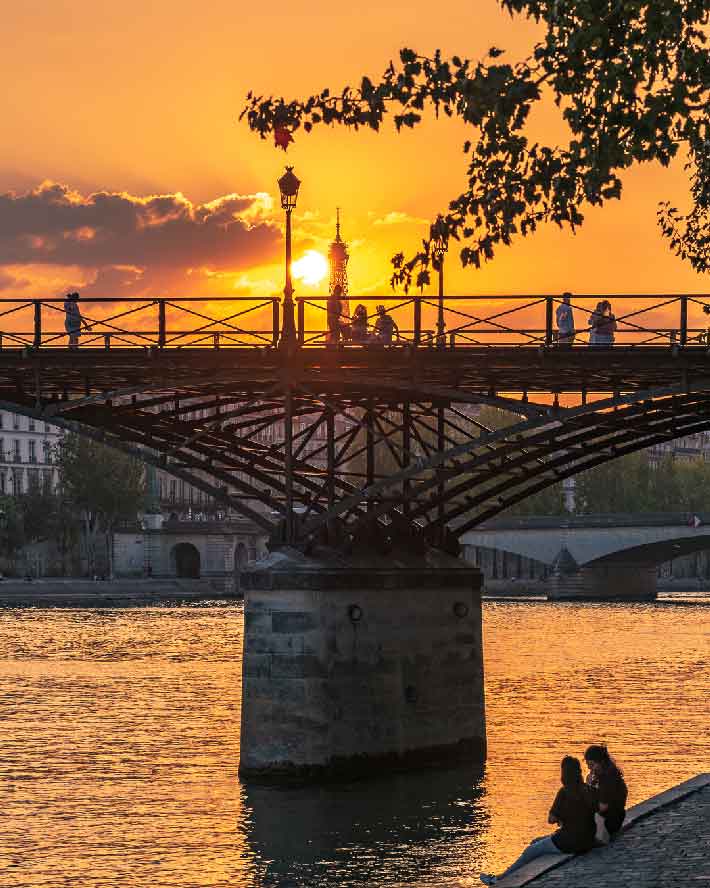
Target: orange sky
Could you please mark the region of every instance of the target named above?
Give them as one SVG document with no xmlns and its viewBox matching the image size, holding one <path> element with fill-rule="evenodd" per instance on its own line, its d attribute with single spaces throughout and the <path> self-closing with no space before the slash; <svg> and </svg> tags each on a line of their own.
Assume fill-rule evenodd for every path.
<svg viewBox="0 0 710 888">
<path fill-rule="evenodd" d="M 502 14 L 493 0 L 452 2 L 437 20 L 433 4 L 416 0 L 345 5 L 319 0 L 242 4 L 224 0 L 125 0 L 121 4 L 81 0 L 26 0 L 4 8 L 1 111 L 4 137 L 0 142 L 0 194 L 16 193 L 0 201 L 0 294 L 53 295 L 72 285 L 91 295 L 180 293 L 269 295 L 282 289 L 280 211 L 269 203 L 286 158 L 304 182 L 296 216 L 296 258 L 309 246 L 324 250 L 331 235 L 336 203 L 343 207 L 343 231 L 351 246 L 351 289 L 357 292 L 386 292 L 394 250 L 413 250 L 428 229 L 428 221 L 465 187 L 464 128 L 454 121 L 431 121 L 411 132 L 357 133 L 323 128 L 308 136 L 299 132 L 287 158 L 236 121 L 248 89 L 297 97 L 323 87 L 356 83 L 363 72 L 375 78 L 403 45 L 478 58 L 493 44 L 506 49 L 511 60 L 527 52 L 536 31 L 531 24 Z M 686 204 L 686 183 L 680 163 L 670 170 L 648 167 L 627 175 L 623 201 L 588 213 L 588 224 L 575 236 L 551 228 L 516 244 L 478 272 L 448 262 L 447 286 L 452 293 L 703 291 L 710 285 L 669 252 L 655 226 L 656 201 L 669 197 Z M 535 124 L 548 137 L 559 125 L 553 107 L 537 113 Z M 22 199 L 21 195 L 47 179 L 65 188 Z M 67 217 L 88 219 L 84 228 L 67 230 Z M 123 194 L 124 198 L 89 198 L 101 191 Z M 172 195 L 161 203 L 145 200 L 152 195 Z M 299 295 L 316 292 L 300 284 Z M 111 221 L 102 229 L 103 212 Z"/>
</svg>

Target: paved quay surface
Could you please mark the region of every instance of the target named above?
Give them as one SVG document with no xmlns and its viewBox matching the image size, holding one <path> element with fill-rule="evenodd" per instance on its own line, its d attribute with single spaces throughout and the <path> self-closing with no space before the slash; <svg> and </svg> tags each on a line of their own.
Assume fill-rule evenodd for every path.
<svg viewBox="0 0 710 888">
<path fill-rule="evenodd" d="M 534 888 L 687 888 L 691 886 L 710 886 L 710 784 L 704 788 L 641 819 L 620 835 L 613 844 L 574 858 L 526 883 Z"/>
</svg>

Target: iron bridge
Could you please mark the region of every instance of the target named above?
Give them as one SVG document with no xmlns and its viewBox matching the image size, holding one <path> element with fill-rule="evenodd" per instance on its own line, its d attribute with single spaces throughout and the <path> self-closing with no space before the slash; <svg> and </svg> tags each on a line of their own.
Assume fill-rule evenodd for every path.
<svg viewBox="0 0 710 888">
<path fill-rule="evenodd" d="M 372 316 L 375 303 L 383 303 L 399 327 L 394 343 L 335 341 L 327 298 L 298 298 L 288 325 L 278 298 L 104 299 L 80 300 L 84 322 L 79 348 L 68 348 L 62 299 L 0 299 L 0 406 L 101 440 L 169 471 L 269 531 L 276 541 L 305 546 L 317 539 L 348 546 L 363 540 L 385 548 L 400 536 L 455 550 L 458 536 L 530 495 L 579 472 L 651 445 L 710 429 L 710 295 L 658 295 L 574 296 L 577 333 L 573 345 L 557 342 L 555 320 L 558 296 L 446 297 L 442 308 L 429 296 L 359 298 Z M 608 298 L 616 311 L 615 345 L 590 346 L 588 318 L 601 298 Z M 478 417 L 482 404 L 512 411 L 514 421 L 504 428 L 488 428 Z"/>
</svg>

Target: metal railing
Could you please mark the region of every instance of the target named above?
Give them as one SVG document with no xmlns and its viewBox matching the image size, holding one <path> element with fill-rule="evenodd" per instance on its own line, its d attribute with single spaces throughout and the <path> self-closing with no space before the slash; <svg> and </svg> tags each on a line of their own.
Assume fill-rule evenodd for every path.
<svg viewBox="0 0 710 888">
<path fill-rule="evenodd" d="M 302 348 L 359 348 L 384 344 L 376 332 L 376 305 L 381 304 L 395 323 L 391 345 L 428 348 L 507 347 L 563 348 L 613 344 L 609 342 L 593 343 L 592 321 L 598 301 L 609 300 L 614 316 L 613 345 L 635 347 L 710 347 L 710 294 L 664 294 L 574 295 L 572 301 L 576 332 L 572 341 L 559 338 L 555 315 L 562 296 L 524 295 L 448 296 L 444 301 L 445 335 L 437 335 L 437 298 L 417 295 L 390 296 L 349 297 L 341 314 L 327 297 L 295 297 L 295 345 Z M 104 297 L 80 299 L 82 322 L 77 344 L 83 349 L 152 348 L 277 348 L 282 341 L 282 306 L 280 297 L 218 297 L 122 299 Z M 63 298 L 5 299 L 0 299 L 0 350 L 66 348 L 69 342 Z M 354 340 L 350 313 L 357 303 L 366 307 L 367 321 L 365 336 Z"/>
</svg>

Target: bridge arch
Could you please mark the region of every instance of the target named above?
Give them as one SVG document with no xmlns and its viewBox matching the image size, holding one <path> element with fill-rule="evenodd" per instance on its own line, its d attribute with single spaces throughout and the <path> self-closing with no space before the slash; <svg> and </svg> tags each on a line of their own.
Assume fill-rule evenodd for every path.
<svg viewBox="0 0 710 888">
<path fill-rule="evenodd" d="M 180 542 L 173 546 L 170 552 L 170 559 L 171 567 L 176 577 L 181 578 L 199 579 L 201 571 L 201 558 L 199 550 L 194 544 L 187 542 Z"/>
</svg>

